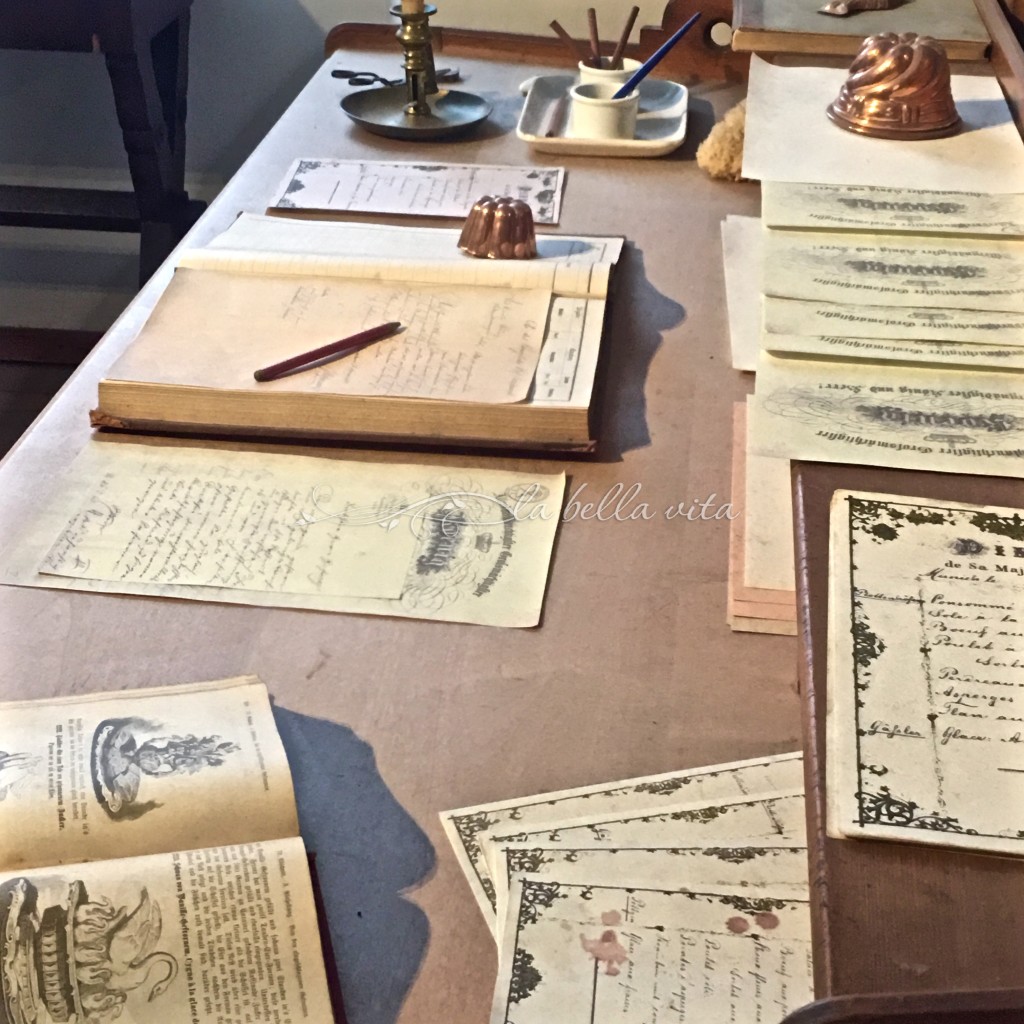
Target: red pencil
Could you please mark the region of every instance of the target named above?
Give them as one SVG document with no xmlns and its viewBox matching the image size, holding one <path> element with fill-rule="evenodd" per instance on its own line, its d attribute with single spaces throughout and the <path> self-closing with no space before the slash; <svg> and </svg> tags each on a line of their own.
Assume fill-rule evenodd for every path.
<svg viewBox="0 0 1024 1024">
<path fill-rule="evenodd" d="M 393 335 L 404 326 L 399 322 L 389 322 L 312 350 L 254 372 L 254 379 L 259 382 L 271 381 L 289 372 L 333 356 L 341 356 L 360 347 Z"/>
</svg>

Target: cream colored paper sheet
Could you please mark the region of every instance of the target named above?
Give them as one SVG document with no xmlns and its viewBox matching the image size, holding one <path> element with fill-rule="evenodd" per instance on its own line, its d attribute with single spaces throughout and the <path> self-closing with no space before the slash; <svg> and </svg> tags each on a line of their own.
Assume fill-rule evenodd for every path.
<svg viewBox="0 0 1024 1024">
<path fill-rule="evenodd" d="M 795 562 L 793 532 L 792 490 L 789 460 L 770 458 L 748 452 L 746 458 L 746 482 L 744 510 L 745 523 L 744 540 L 744 585 L 762 590 L 795 591 Z"/>
<path fill-rule="evenodd" d="M 488 922 L 494 921 L 495 908 L 494 890 L 481 837 L 490 829 L 500 831 L 506 826 L 552 825 L 557 822 L 574 819 L 597 810 L 613 814 L 631 809 L 651 809 L 676 803 L 691 793 L 693 800 L 741 797 L 751 793 L 788 791 L 803 784 L 803 757 L 797 752 L 660 774 L 458 808 L 440 814 L 442 825 L 481 910 Z"/>
<path fill-rule="evenodd" d="M 39 567 L 41 574 L 139 584 L 170 584 L 201 588 L 229 588 L 263 593 L 385 600 L 400 599 L 417 541 L 411 530 L 353 529 L 400 512 L 401 501 L 383 496 L 381 477 L 361 466 L 346 477 L 337 514 L 318 523 L 305 520 L 318 517 L 303 502 L 318 502 L 313 476 L 285 482 L 262 457 L 243 453 L 213 456 L 207 451 L 162 449 L 155 457 L 144 449 L 121 453 L 88 488 L 88 497 L 66 525 Z M 323 492 L 325 500 L 336 493 L 331 489 Z"/>
<path fill-rule="evenodd" d="M 425 398 L 467 402 L 508 403 L 525 400 L 536 370 L 551 301 L 550 291 L 530 289 L 477 288 L 459 284 L 410 284 L 402 282 L 268 276 L 182 268 L 177 271 L 136 341 L 110 371 L 113 379 L 262 392 L 295 390 L 296 382 L 288 375 L 265 384 L 253 381 L 254 371 L 386 322 L 399 321 L 406 330 L 301 374 L 302 390 L 338 394 Z M 188 351 L 196 356 L 182 361 L 180 338 L 188 338 Z"/>
<path fill-rule="evenodd" d="M 876 363 L 918 363 L 931 366 L 961 367 L 985 370 L 1024 370 L 1024 346 L 1001 347 L 996 345 L 911 340 L 869 339 L 841 336 L 780 335 L 766 333 L 763 337 L 765 350 L 771 354 L 808 356 L 814 358 L 829 358 L 866 361 Z"/>
<path fill-rule="evenodd" d="M 1024 853 L 1024 799 L 1020 788 L 1024 764 L 1024 680 L 1021 670 L 1024 641 L 1024 555 L 1021 510 L 967 505 L 934 500 L 839 491 L 832 500 L 827 724 L 829 749 L 827 784 L 829 830 L 833 835 L 859 836 L 1016 854 Z"/>
<path fill-rule="evenodd" d="M 253 1021 L 327 1022 L 333 1020 L 307 860 L 301 838 L 211 848 L 0 875 L 0 903 L 7 912 L 2 970 L 7 1019 L 21 1022 L 63 1020 L 92 1024 L 170 1024 L 179 1022 L 237 1024 Z"/>
<path fill-rule="evenodd" d="M 989 236 L 1024 237 L 1024 194 L 995 194 L 952 191 L 931 191 L 908 187 L 889 188 L 835 184 L 808 184 L 797 182 L 765 181 L 762 186 L 762 219 L 769 228 L 799 228 L 837 231 L 933 233 L 949 235 L 963 234 Z"/>
<path fill-rule="evenodd" d="M 298 825 L 290 774 L 264 684 L 251 675 L 222 681 L 0 704 L 0 871 L 296 836 Z"/>
<path fill-rule="evenodd" d="M 459 229 L 452 229 L 288 219 L 243 213 L 226 229 L 203 247 L 187 250 L 180 256 L 181 267 L 274 275 L 380 278 L 423 283 L 455 283 L 508 288 L 542 288 L 564 296 L 606 297 L 610 271 L 622 252 L 623 238 L 606 236 L 537 235 L 538 257 L 528 261 L 475 259 L 458 250 Z"/>
<path fill-rule="evenodd" d="M 721 228 L 724 270 L 733 368 L 745 371 L 755 371 L 761 338 L 762 244 L 761 222 L 759 218 L 728 216 L 722 222 Z"/>
<path fill-rule="evenodd" d="M 509 626 L 534 626 L 539 619 L 564 489 L 564 476 L 325 459 L 302 456 L 92 441 L 3 553 L 2 583 L 421 618 Z"/>
<path fill-rule="evenodd" d="M 1016 477 L 1024 475 L 1024 380 L 1019 373 L 994 374 L 962 370 L 916 368 L 775 357 L 762 353 L 749 433 L 751 452 L 776 458 L 891 466 L 915 469 Z"/>
<path fill-rule="evenodd" d="M 913 340 L 992 344 L 1002 347 L 1020 346 L 1024 337 L 1024 316 L 1016 313 L 916 306 L 853 305 L 849 304 L 765 297 L 763 307 L 765 332 L 786 335 L 831 336 L 839 333 L 848 338 Z"/>
<path fill-rule="evenodd" d="M 720 886 L 742 886 L 753 895 L 764 896 L 766 891 L 806 899 L 808 891 L 807 849 L 796 846 L 770 846 L 740 836 L 716 846 L 628 849 L 568 848 L 555 843 L 539 844 L 528 847 L 509 846 L 499 849 L 499 868 L 494 879 L 497 893 L 499 933 L 504 933 L 510 887 L 516 878 L 553 878 L 562 882 L 618 885 L 663 890 L 683 888 L 698 890 Z"/>
<path fill-rule="evenodd" d="M 644 1024 L 656 1020 L 671 1020 L 686 1024 L 727 1021 L 743 1024 L 777 1020 L 813 998 L 809 908 L 806 901 L 792 898 L 757 898 L 741 890 L 664 891 L 621 885 L 598 885 L 528 877 L 514 881 L 490 1024 L 577 1024 Z"/>
<path fill-rule="evenodd" d="M 952 90 L 964 127 L 961 133 L 948 139 L 907 142 L 863 137 L 836 127 L 824 112 L 837 95 L 846 77 L 847 69 L 774 66 L 755 55 L 751 58 L 742 174 L 754 180 L 886 187 L 981 193 L 1019 193 L 1024 179 L 1024 147 L 995 76 L 952 75 Z"/>
<path fill-rule="evenodd" d="M 480 838 L 492 879 L 501 870 L 503 858 L 499 851 L 509 846 L 531 846 L 538 842 L 550 842 L 577 848 L 647 848 L 651 847 L 725 844 L 741 836 L 747 841 L 769 845 L 806 845 L 804 798 L 801 787 L 768 796 L 752 796 L 728 799 L 678 802 L 658 809 L 656 813 L 634 809 L 612 815 L 602 812 L 554 823 L 548 827 L 528 826 L 516 831 L 509 827 L 485 833 Z"/>
<path fill-rule="evenodd" d="M 272 206 L 283 214 L 311 210 L 341 213 L 402 214 L 454 218 L 464 218 L 482 196 L 510 196 L 523 200 L 531 206 L 536 223 L 558 224 L 565 173 L 564 168 L 346 160 L 305 158 L 294 162 Z"/>
<path fill-rule="evenodd" d="M 900 236 L 799 231 L 775 229 L 764 232 L 764 293 L 775 297 L 856 304 L 885 302 L 889 306 L 989 310 L 1024 314 L 1024 242 L 1003 240 L 912 235 Z"/>
</svg>

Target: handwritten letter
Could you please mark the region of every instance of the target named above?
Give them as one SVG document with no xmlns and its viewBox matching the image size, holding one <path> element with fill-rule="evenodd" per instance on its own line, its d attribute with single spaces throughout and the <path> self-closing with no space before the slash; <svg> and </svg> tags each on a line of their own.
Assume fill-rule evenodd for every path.
<svg viewBox="0 0 1024 1024">
<path fill-rule="evenodd" d="M 564 491 L 564 475 L 516 473 L 465 466 L 319 458 L 289 454 L 96 441 L 89 444 L 32 519 L 5 546 L 1 579 L 9 584 L 504 625 L 529 626 L 538 622 Z"/>
<path fill-rule="evenodd" d="M 813 998 L 810 973 L 810 920 L 806 901 L 725 891 L 667 891 L 622 886 L 570 883 L 527 877 L 514 879 L 490 1024 L 548 1024 L 553 1021 L 587 1021 L 596 1024 L 643 1024 L 658 1020 L 686 1022 L 730 1021 L 742 1024 L 778 1019 Z"/>
<path fill-rule="evenodd" d="M 859 835 L 1016 853 L 1024 853 L 1024 674 L 1024 515 L 1019 511 L 882 495 L 838 492 L 833 501 L 829 680 L 829 828 L 834 834 Z"/>
<path fill-rule="evenodd" d="M 440 399 L 467 402 L 509 403 L 525 400 L 536 370 L 551 302 L 551 290 L 478 287 L 452 283 L 440 269 L 437 284 L 417 284 L 384 280 L 352 280 L 312 277 L 266 276 L 180 268 L 136 343 L 113 370 L 118 379 L 251 391 L 303 391 L 355 395 Z M 405 324 L 405 331 L 312 370 L 264 384 L 254 383 L 254 370 L 391 320 Z M 182 337 L 188 337 L 189 360 L 176 359 Z"/>
<path fill-rule="evenodd" d="M 496 906 L 494 886 L 488 863 L 488 854 L 497 866 L 505 861 L 489 836 L 556 829 L 589 815 L 600 814 L 605 820 L 634 811 L 673 809 L 685 798 L 696 804 L 717 801 L 723 804 L 752 795 L 791 792 L 803 783 L 803 766 L 800 754 L 788 754 L 624 780 L 617 782 L 450 810 L 441 815 L 442 823 L 484 916 L 493 925 Z M 678 833 L 669 842 L 679 844 Z"/>
<path fill-rule="evenodd" d="M 309 491 L 301 486 L 285 487 L 257 466 L 228 469 L 176 454 L 170 458 L 156 458 L 140 473 L 125 477 L 114 469 L 100 477 L 82 509 L 74 515 L 42 564 L 42 573 L 147 583 L 195 585 L 270 592 L 327 594 L 392 599 L 400 596 L 415 542 L 410 531 L 386 531 L 378 527 L 354 529 L 377 512 L 384 518 L 400 506 L 355 485 L 332 510 L 338 515 L 314 527 L 303 519 Z"/>
<path fill-rule="evenodd" d="M 281 193 L 273 205 L 279 211 L 304 210 L 333 211 L 339 213 L 382 213 L 457 218 L 465 217 L 483 195 L 508 196 L 523 200 L 531 205 L 536 223 L 553 224 L 558 222 L 565 171 L 560 168 L 352 161 L 321 159 L 300 159 L 290 169 Z"/>
</svg>

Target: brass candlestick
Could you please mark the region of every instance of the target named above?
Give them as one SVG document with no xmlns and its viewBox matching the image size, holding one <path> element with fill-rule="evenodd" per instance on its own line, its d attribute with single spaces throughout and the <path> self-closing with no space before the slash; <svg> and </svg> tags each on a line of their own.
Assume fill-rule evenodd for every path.
<svg viewBox="0 0 1024 1024">
<path fill-rule="evenodd" d="M 404 54 L 403 65 L 405 69 L 407 102 L 404 108 L 406 115 L 429 116 L 431 112 L 426 97 L 438 93 L 429 22 L 429 17 L 436 12 L 436 6 L 425 4 L 422 11 L 406 12 L 399 3 L 390 8 L 390 13 L 400 18 L 401 24 L 396 34 L 403 48 Z"/>
<path fill-rule="evenodd" d="M 342 99 L 341 107 L 351 119 L 366 130 L 388 137 L 422 141 L 445 138 L 469 131 L 489 116 L 491 106 L 487 101 L 470 93 L 438 87 L 429 22 L 436 9 L 433 5 L 408 2 L 404 11 L 402 3 L 393 5 L 389 12 L 400 19 L 401 24 L 396 34 L 404 53 L 405 84 L 352 92 Z"/>
</svg>

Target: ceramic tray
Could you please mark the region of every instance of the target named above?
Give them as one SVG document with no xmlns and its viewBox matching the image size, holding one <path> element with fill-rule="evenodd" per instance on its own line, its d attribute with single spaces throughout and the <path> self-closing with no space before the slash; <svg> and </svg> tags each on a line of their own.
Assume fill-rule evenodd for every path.
<svg viewBox="0 0 1024 1024">
<path fill-rule="evenodd" d="M 687 118 L 688 91 L 682 84 L 648 77 L 639 85 L 640 99 L 635 139 L 573 139 L 568 91 L 577 80 L 573 74 L 534 77 L 520 87 L 526 98 L 517 127 L 517 135 L 538 151 L 582 155 L 628 157 L 656 157 L 669 153 L 680 145 L 685 137 Z"/>
</svg>

